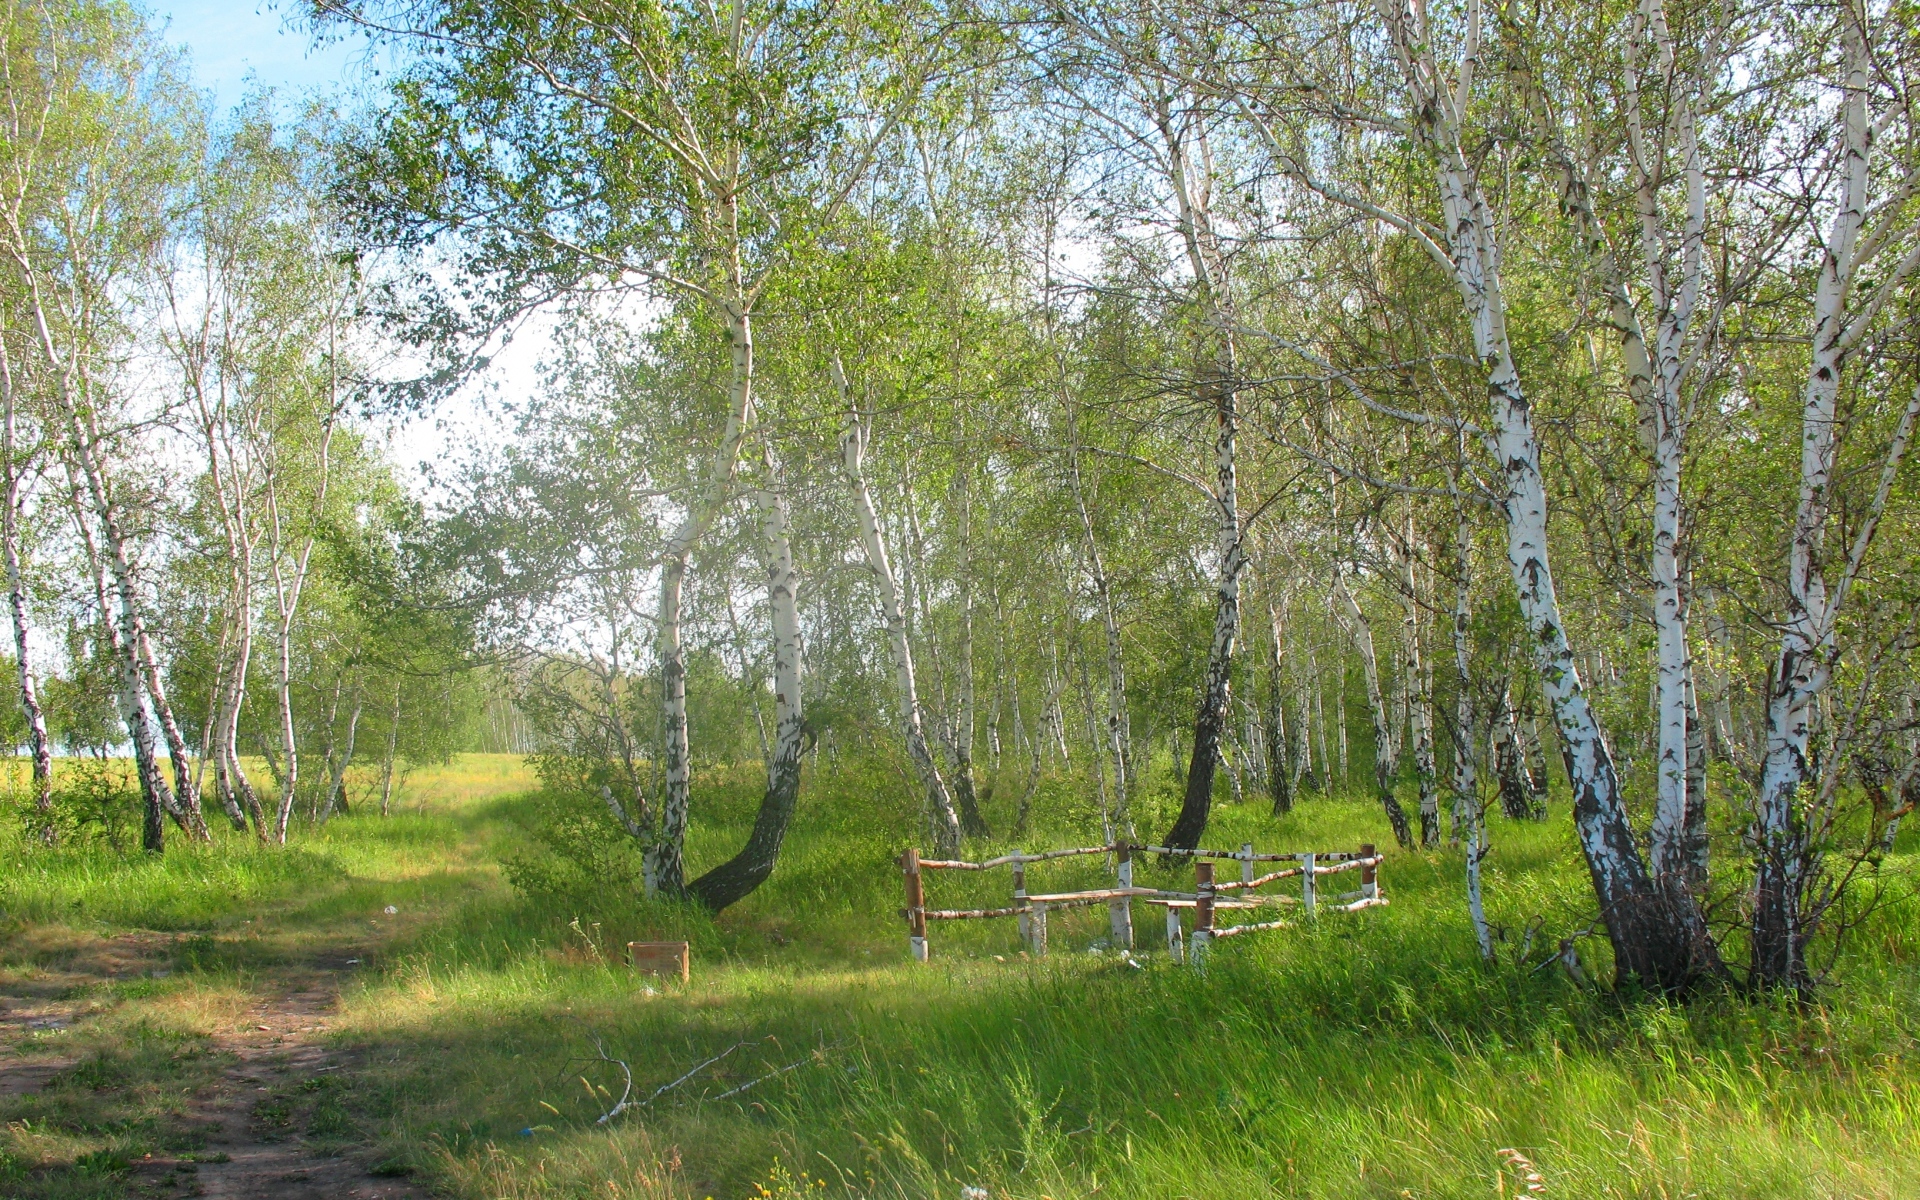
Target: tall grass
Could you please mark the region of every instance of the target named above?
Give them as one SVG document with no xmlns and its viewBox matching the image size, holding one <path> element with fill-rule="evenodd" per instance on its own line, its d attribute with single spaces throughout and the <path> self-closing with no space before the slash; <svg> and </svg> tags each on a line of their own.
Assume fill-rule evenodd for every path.
<svg viewBox="0 0 1920 1200">
<path fill-rule="evenodd" d="M 1105 910 L 1054 916 L 1050 957 L 1024 958 L 1009 920 L 937 926 L 929 965 L 907 962 L 895 854 L 914 835 L 902 781 L 869 764 L 810 775 L 801 813 L 773 881 L 716 921 L 677 906 L 645 903 L 627 877 L 527 896 L 506 886 L 498 862 L 529 852 L 542 801 L 511 797 L 444 801 L 393 818 L 338 821 L 289 853 L 225 845 L 176 865 L 45 860 L 44 879 L 5 901 L 15 920 L 52 920 L 76 897 L 92 920 L 233 919 L 243 909 L 292 938 L 347 936 L 398 895 L 406 922 L 348 998 L 336 1037 L 362 1051 L 352 1102 L 383 1157 L 471 1197 L 958 1196 L 963 1185 L 1010 1197 L 1477 1197 L 1520 1194 L 1497 1151 L 1516 1147 L 1541 1168 L 1551 1196 L 1839 1197 L 1920 1195 L 1919 922 L 1902 871 L 1913 865 L 1911 834 L 1889 870 L 1890 899 L 1855 931 L 1820 1006 L 1804 1010 L 1721 994 L 1681 1006 L 1605 993 L 1514 955 L 1530 925 L 1561 937 L 1589 922 L 1591 901 L 1563 809 L 1545 824 L 1495 821 L 1490 915 L 1511 934 L 1498 965 L 1481 964 L 1466 920 L 1458 852 L 1391 853 L 1380 877 L 1391 906 L 1219 943 L 1202 974 L 1166 961 L 1154 910 L 1138 909 L 1139 965 L 1103 949 Z M 1374 805 L 1317 797 L 1278 821 L 1255 805 L 1223 807 L 1207 840 L 1304 851 L 1391 841 Z M 710 772 L 702 781 L 690 854 L 696 869 L 733 851 L 752 817 L 753 773 Z M 696 945 L 690 985 L 634 977 L 618 964 L 625 940 L 672 935 Z M 932 903 L 1004 902 L 1006 876 L 934 875 Z M 641 1098 L 726 1050 L 718 1063 L 604 1126 L 595 1121 L 620 1095 L 624 1059 Z M 1033 867 L 1034 885 L 1070 887 L 1102 876 L 1097 859 Z M 1027 835 L 1028 848 L 1084 841 L 1085 828 L 1051 827 Z M 221 903 L 220 887 L 250 887 L 250 901 Z"/>
</svg>

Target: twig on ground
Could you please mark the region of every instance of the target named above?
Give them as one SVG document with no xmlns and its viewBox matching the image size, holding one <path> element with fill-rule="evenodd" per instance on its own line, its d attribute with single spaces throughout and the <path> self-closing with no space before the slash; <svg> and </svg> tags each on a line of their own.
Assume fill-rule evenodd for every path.
<svg viewBox="0 0 1920 1200">
<path fill-rule="evenodd" d="M 595 1124 L 604 1124 L 627 1109 L 649 1107 L 663 1095 L 679 1087 L 704 1070 L 742 1048 L 757 1045 L 759 1041 L 742 1041 L 700 1063 L 672 1081 L 659 1087 L 644 1100 L 629 1105 L 624 1096 L 621 1102 L 597 1120 Z"/>
<path fill-rule="evenodd" d="M 822 1059 L 827 1051 L 836 1047 L 840 1043 L 836 1043 L 812 1051 L 801 1059 L 710 1098 L 714 1100 L 726 1099 L 744 1092 L 762 1083 L 796 1069 L 810 1062 Z"/>
</svg>

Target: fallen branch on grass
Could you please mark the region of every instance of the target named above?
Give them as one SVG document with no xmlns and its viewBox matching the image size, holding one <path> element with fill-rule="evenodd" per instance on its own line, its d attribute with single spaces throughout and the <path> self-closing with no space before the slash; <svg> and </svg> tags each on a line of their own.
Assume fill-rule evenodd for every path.
<svg viewBox="0 0 1920 1200">
<path fill-rule="evenodd" d="M 624 1096 L 621 1102 L 597 1120 L 595 1124 L 604 1124 L 625 1110 L 649 1107 L 662 1096 L 686 1083 L 702 1071 L 726 1058 L 736 1051 L 745 1047 L 759 1045 L 758 1041 L 738 1043 L 702 1062 L 669 1083 L 663 1085 L 642 1101 L 629 1105 Z"/>
<path fill-rule="evenodd" d="M 839 1043 L 834 1043 L 811 1052 L 805 1057 L 711 1098 L 717 1100 L 729 1098 L 742 1093 L 762 1083 L 792 1071 L 810 1062 L 822 1059 L 827 1050 L 833 1049 Z"/>
</svg>

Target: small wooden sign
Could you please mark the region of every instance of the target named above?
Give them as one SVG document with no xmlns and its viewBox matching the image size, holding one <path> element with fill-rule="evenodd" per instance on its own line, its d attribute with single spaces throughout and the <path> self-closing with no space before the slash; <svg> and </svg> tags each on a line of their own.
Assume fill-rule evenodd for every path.
<svg viewBox="0 0 1920 1200">
<path fill-rule="evenodd" d="M 666 976 L 676 976 L 684 982 L 690 979 L 690 960 L 689 943 L 684 941 L 666 942 L 635 941 L 628 944 L 632 969 L 636 972 L 643 972 Z"/>
</svg>

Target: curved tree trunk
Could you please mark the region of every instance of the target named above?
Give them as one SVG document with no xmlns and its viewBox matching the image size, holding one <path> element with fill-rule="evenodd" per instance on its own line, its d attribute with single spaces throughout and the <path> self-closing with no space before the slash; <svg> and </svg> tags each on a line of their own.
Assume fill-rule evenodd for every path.
<svg viewBox="0 0 1920 1200">
<path fill-rule="evenodd" d="M 768 603 L 773 642 L 775 729 L 767 761 L 767 786 L 752 830 L 743 849 L 732 858 L 706 872 L 687 887 L 688 894 L 716 913 L 749 895 L 771 875 L 796 806 L 800 782 L 804 723 L 803 698 L 803 654 L 798 613 L 798 580 L 793 561 L 788 500 L 771 482 L 754 496 L 760 510 L 768 577 Z"/>
<path fill-rule="evenodd" d="M 752 316 L 744 305 L 736 304 L 726 311 L 730 357 L 730 407 L 703 493 L 692 503 L 663 554 L 658 641 L 662 685 L 663 767 L 662 824 L 659 841 L 648 853 L 655 889 L 668 896 L 680 896 L 685 888 L 684 841 L 690 806 L 690 764 L 686 701 L 686 668 L 682 638 L 682 593 L 691 553 L 721 511 L 737 471 L 739 449 L 753 410 L 754 350 Z"/>
<path fill-rule="evenodd" d="M 1176 201 L 1182 237 L 1209 328 L 1203 334 L 1197 399 L 1214 415 L 1213 475 L 1208 490 L 1214 511 L 1217 570 L 1214 623 L 1201 695 L 1194 724 L 1194 741 L 1180 814 L 1165 838 L 1167 847 L 1196 848 L 1208 824 L 1215 768 L 1220 763 L 1229 702 L 1232 661 L 1239 630 L 1240 579 L 1247 562 L 1238 499 L 1237 461 L 1238 407 L 1238 367 L 1227 266 L 1211 221 L 1210 199 L 1214 182 L 1204 140 L 1199 170 L 1189 162 L 1186 131 L 1176 128 L 1167 95 L 1157 96 L 1155 117 L 1167 154 L 1168 175 Z"/>
</svg>

